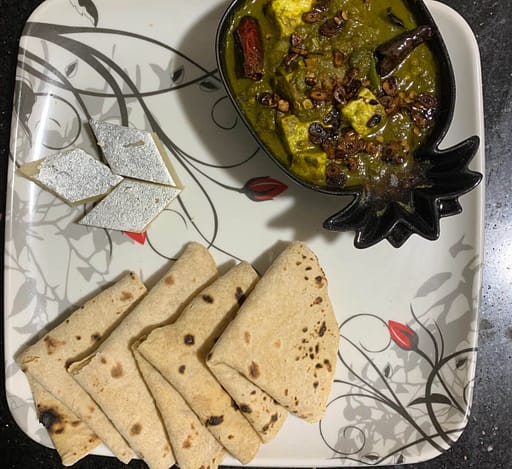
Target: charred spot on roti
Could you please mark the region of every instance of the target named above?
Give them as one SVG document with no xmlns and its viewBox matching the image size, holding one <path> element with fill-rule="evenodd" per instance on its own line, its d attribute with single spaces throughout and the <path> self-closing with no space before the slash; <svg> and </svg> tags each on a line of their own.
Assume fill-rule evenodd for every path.
<svg viewBox="0 0 512 469">
<path fill-rule="evenodd" d="M 229 434 L 227 438 L 230 440 L 232 440 L 234 437 L 234 435 L 230 434 Z"/>
<path fill-rule="evenodd" d="M 302 332 L 306 333 L 308 331 L 308 327 L 306 326 L 304 326 L 302 330 Z"/>
<path fill-rule="evenodd" d="M 256 394 L 256 390 L 252 390 L 254 391 L 250 391 L 252 392 L 249 394 L 254 395 Z"/>
<path fill-rule="evenodd" d="M 268 425 L 270 424 L 265 424 L 262 428 L 262 432 L 265 433 L 268 431 L 270 426 Z"/>
<path fill-rule="evenodd" d="M 318 334 L 321 338 L 322 337 L 324 336 L 327 329 L 327 327 L 325 321 L 323 321 L 319 329 Z"/>
<path fill-rule="evenodd" d="M 53 427 L 62 423 L 62 417 L 55 408 L 50 407 L 40 411 L 39 418 L 39 422 L 49 431 L 51 431 Z"/>
<path fill-rule="evenodd" d="M 173 276 L 174 275 L 167 275 L 169 276 L 165 277 L 164 281 L 166 285 L 171 286 L 175 284 L 175 280 Z"/>
<path fill-rule="evenodd" d="M 332 371 L 332 366 L 329 360 L 327 359 L 325 359 L 324 362 L 323 362 L 326 367 L 329 373 L 330 372 Z"/>
<path fill-rule="evenodd" d="M 121 363 L 117 362 L 116 365 L 111 368 L 111 376 L 114 378 L 120 378 L 122 375 L 123 377 L 123 369 Z"/>
<path fill-rule="evenodd" d="M 232 408 L 236 411 L 239 411 L 240 409 L 240 408 L 234 399 L 231 399 L 231 404 Z"/>
<path fill-rule="evenodd" d="M 323 365 L 321 363 L 317 363 L 315 366 L 315 368 L 319 369 L 323 368 Z"/>
<path fill-rule="evenodd" d="M 207 303 L 212 304 L 214 302 L 214 298 L 209 294 L 204 294 L 203 296 L 202 294 L 202 299 Z"/>
<path fill-rule="evenodd" d="M 244 303 L 246 299 L 246 295 L 245 295 L 243 290 L 241 287 L 237 287 L 236 290 L 235 297 L 237 300 L 239 306 L 240 306 Z"/>
<path fill-rule="evenodd" d="M 187 345 L 194 345 L 195 343 L 195 338 L 194 336 L 190 334 L 186 334 L 184 337 L 184 343 Z"/>
<path fill-rule="evenodd" d="M 312 267 L 310 266 L 308 266 L 304 269 L 307 271 L 313 270 L 312 269 Z"/>
<path fill-rule="evenodd" d="M 191 439 L 192 439 L 191 435 L 188 435 L 186 440 L 182 443 L 182 448 L 187 449 L 191 447 L 192 446 Z"/>
<path fill-rule="evenodd" d="M 129 301 L 133 299 L 133 294 L 130 292 L 126 291 L 122 291 L 120 298 L 121 301 Z"/>
<path fill-rule="evenodd" d="M 142 425 L 139 423 L 135 423 L 130 429 L 130 435 L 134 436 L 139 435 L 142 431 Z"/>
<path fill-rule="evenodd" d="M 304 280 L 307 281 L 309 280 L 309 277 L 308 276 L 304 276 Z"/>
<path fill-rule="evenodd" d="M 321 345 L 317 344 L 315 346 L 315 353 L 318 354 L 319 352 L 320 346 Z"/>
<path fill-rule="evenodd" d="M 251 413 L 252 411 L 252 410 L 249 405 L 246 404 L 242 404 L 240 407 L 241 412 L 244 413 Z"/>
<path fill-rule="evenodd" d="M 82 422 L 78 420 L 74 420 L 76 421 L 71 422 L 71 425 L 72 427 L 76 427 L 80 425 L 81 423 Z"/>
<path fill-rule="evenodd" d="M 178 369 L 178 370 L 180 374 L 184 374 L 186 369 L 186 366 L 185 365 L 181 365 Z"/>
<path fill-rule="evenodd" d="M 290 391 L 286 388 L 284 391 L 284 395 L 287 396 L 288 396 L 289 392 Z"/>
<path fill-rule="evenodd" d="M 101 363 L 103 364 L 107 364 L 107 362 L 106 358 L 102 356 L 100 360 Z"/>
<path fill-rule="evenodd" d="M 75 336 L 75 338 L 78 342 L 79 341 L 82 339 L 80 335 L 76 335 L 78 336 Z"/>
<path fill-rule="evenodd" d="M 62 341 L 52 337 L 48 335 L 44 339 L 48 355 L 51 355 L 57 351 L 60 347 L 65 345 L 67 343 L 64 341 Z"/>
<path fill-rule="evenodd" d="M 313 382 L 313 388 L 316 389 L 318 388 L 319 384 L 319 383 L 320 382 L 317 381 Z"/>
<path fill-rule="evenodd" d="M 219 415 L 221 416 L 212 416 L 207 419 L 205 425 L 208 426 L 215 426 L 219 425 L 223 423 L 224 419 L 223 415 Z"/>
<path fill-rule="evenodd" d="M 302 262 L 300 261 L 296 261 L 296 265 L 298 266 L 302 264 Z"/>
<path fill-rule="evenodd" d="M 101 334 L 99 333 L 95 333 L 91 335 L 91 340 L 94 342 L 96 342 L 100 340 L 101 338 Z"/>
<path fill-rule="evenodd" d="M 272 414 L 271 418 L 271 422 L 275 422 L 277 421 L 279 416 L 278 417 L 278 413 L 273 413 L 275 414 Z"/>
<path fill-rule="evenodd" d="M 313 305 L 318 305 L 322 303 L 323 302 L 323 298 L 319 296 L 318 298 L 317 296 L 313 302 Z"/>
<path fill-rule="evenodd" d="M 324 286 L 324 277 L 320 275 L 319 275 L 315 277 L 315 283 L 318 288 L 320 288 Z"/>
<path fill-rule="evenodd" d="M 250 344 L 251 339 L 251 335 L 250 332 L 246 331 L 244 333 L 244 340 L 246 344 Z"/>
<path fill-rule="evenodd" d="M 249 367 L 249 374 L 252 378 L 256 379 L 260 376 L 260 372 L 258 364 L 253 361 L 252 361 Z"/>
</svg>

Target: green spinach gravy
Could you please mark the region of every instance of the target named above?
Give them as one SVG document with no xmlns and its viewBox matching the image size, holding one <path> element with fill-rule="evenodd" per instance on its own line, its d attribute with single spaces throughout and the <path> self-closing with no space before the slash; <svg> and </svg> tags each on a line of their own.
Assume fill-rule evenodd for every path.
<svg viewBox="0 0 512 469">
<path fill-rule="evenodd" d="M 361 186 L 380 196 L 396 199 L 407 189 L 419 184 L 421 177 L 414 163 L 413 152 L 424 140 L 433 126 L 437 107 L 436 90 L 436 61 L 426 43 L 432 31 L 428 27 L 416 25 L 413 17 L 403 0 L 252 0 L 245 3 L 236 13 L 227 36 L 226 53 L 228 76 L 234 94 L 247 118 L 262 140 L 278 160 L 301 180 L 318 187 L 334 189 Z"/>
</svg>

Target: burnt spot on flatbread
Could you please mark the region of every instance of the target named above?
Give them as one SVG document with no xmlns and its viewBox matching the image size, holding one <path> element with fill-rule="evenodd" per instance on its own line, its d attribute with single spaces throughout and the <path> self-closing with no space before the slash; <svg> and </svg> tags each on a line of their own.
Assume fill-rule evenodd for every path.
<svg viewBox="0 0 512 469">
<path fill-rule="evenodd" d="M 252 390 L 250 394 L 252 395 L 255 395 L 257 391 L 256 390 L 253 390 L 253 392 Z"/>
<path fill-rule="evenodd" d="M 275 414 L 272 414 L 271 418 L 271 422 L 276 422 L 278 419 L 278 413 L 273 413 Z"/>
<path fill-rule="evenodd" d="M 244 303 L 246 299 L 246 295 L 245 295 L 243 290 L 241 287 L 237 287 L 236 290 L 235 295 L 235 299 L 236 297 L 239 306 L 240 306 Z"/>
<path fill-rule="evenodd" d="M 317 363 L 315 366 L 315 368 L 319 369 L 323 368 L 323 365 L 321 363 Z"/>
<path fill-rule="evenodd" d="M 327 329 L 327 327 L 325 321 L 323 321 L 319 329 L 318 334 L 321 338 L 322 337 L 324 336 Z"/>
<path fill-rule="evenodd" d="M 234 399 L 231 399 L 231 404 L 232 408 L 236 411 L 239 411 L 240 409 L 240 408 Z"/>
<path fill-rule="evenodd" d="M 324 362 L 323 362 L 325 366 L 326 367 L 328 372 L 331 372 L 332 370 L 332 366 L 329 360 L 328 359 L 324 359 Z"/>
<path fill-rule="evenodd" d="M 253 361 L 250 365 L 249 368 L 249 376 L 250 376 L 255 379 L 257 379 L 260 375 L 260 370 L 258 364 Z"/>
<path fill-rule="evenodd" d="M 103 364 L 107 364 L 107 361 L 105 357 L 101 357 L 100 362 Z"/>
<path fill-rule="evenodd" d="M 323 298 L 319 296 L 320 297 L 316 297 L 312 304 L 311 305 L 311 306 L 316 305 L 318 305 L 322 303 L 323 302 Z"/>
<path fill-rule="evenodd" d="M 114 378 L 119 378 L 123 376 L 123 369 L 121 363 L 117 362 L 116 365 L 111 368 L 111 376 Z"/>
<path fill-rule="evenodd" d="M 307 325 L 306 327 L 305 325 L 302 330 L 303 333 L 307 333 L 308 329 Z"/>
<path fill-rule="evenodd" d="M 284 391 L 284 395 L 287 396 L 288 396 L 289 392 L 290 391 L 286 388 Z"/>
<path fill-rule="evenodd" d="M 246 331 L 245 333 L 244 331 L 244 340 L 246 344 L 250 344 L 251 339 L 251 335 L 250 332 Z"/>
<path fill-rule="evenodd" d="M 54 432 L 56 427 L 62 425 L 62 417 L 54 407 L 43 408 L 39 409 L 39 422 L 50 432 Z"/>
<path fill-rule="evenodd" d="M 175 280 L 173 276 L 174 275 L 167 275 L 169 276 L 165 277 L 164 281 L 166 285 L 171 286 L 175 284 Z"/>
<path fill-rule="evenodd" d="M 234 437 L 234 435 L 230 434 L 226 437 L 230 440 L 232 440 Z"/>
<path fill-rule="evenodd" d="M 126 291 L 122 291 L 121 293 L 120 300 L 124 302 L 125 301 L 129 301 L 133 299 L 133 294 L 130 292 Z"/>
<path fill-rule="evenodd" d="M 78 427 L 81 423 L 82 422 L 78 420 L 74 420 L 76 421 L 71 422 L 71 426 L 74 427 Z"/>
<path fill-rule="evenodd" d="M 101 338 L 101 334 L 99 333 L 93 333 L 91 336 L 91 340 L 92 342 L 96 342 L 100 340 Z"/>
<path fill-rule="evenodd" d="M 83 338 L 79 335 L 78 335 L 74 337 L 76 338 L 75 339 L 78 341 L 79 341 Z"/>
<path fill-rule="evenodd" d="M 135 436 L 141 434 L 142 430 L 142 425 L 139 423 L 135 423 L 130 429 L 130 435 Z"/>
<path fill-rule="evenodd" d="M 304 276 L 304 280 L 307 281 L 309 280 L 309 277 L 308 276 Z"/>
<path fill-rule="evenodd" d="M 192 441 L 192 436 L 190 435 L 188 435 L 186 440 L 182 443 L 182 448 L 186 449 L 191 448 L 192 444 L 191 439 Z"/>
<path fill-rule="evenodd" d="M 304 269 L 307 271 L 313 270 L 312 269 L 312 267 L 310 266 L 308 266 Z"/>
<path fill-rule="evenodd" d="M 315 353 L 318 354 L 319 352 L 320 346 L 321 345 L 317 344 L 315 346 Z"/>
<path fill-rule="evenodd" d="M 223 415 L 219 415 L 221 416 L 212 416 L 207 419 L 205 423 L 206 426 L 215 426 L 219 425 L 223 423 L 224 419 Z"/>
<path fill-rule="evenodd" d="M 57 351 L 63 346 L 67 343 L 64 341 L 59 340 L 48 335 L 44 339 L 44 341 L 48 355 L 51 355 Z"/>
<path fill-rule="evenodd" d="M 319 384 L 319 383 L 320 382 L 317 381 L 313 382 L 313 388 L 316 389 L 318 388 Z"/>
<path fill-rule="evenodd" d="M 315 285 L 319 288 L 323 287 L 324 286 L 325 278 L 323 276 L 319 275 L 315 277 Z"/>
<path fill-rule="evenodd" d="M 184 374 L 186 369 L 186 366 L 185 365 L 181 365 L 178 369 L 178 370 L 180 374 Z"/>
<path fill-rule="evenodd" d="M 190 334 L 186 334 L 184 337 L 184 343 L 187 345 L 194 345 L 195 343 L 195 338 L 194 336 Z"/>
<path fill-rule="evenodd" d="M 299 266 L 303 263 L 300 261 L 296 261 L 296 265 Z"/>
<path fill-rule="evenodd" d="M 214 297 L 209 294 L 204 294 L 203 296 L 202 294 L 202 298 L 206 303 L 210 304 L 214 303 Z"/>
<path fill-rule="evenodd" d="M 246 404 L 242 404 L 240 407 L 241 412 L 244 413 L 252 413 L 252 410 L 250 406 Z"/>
</svg>

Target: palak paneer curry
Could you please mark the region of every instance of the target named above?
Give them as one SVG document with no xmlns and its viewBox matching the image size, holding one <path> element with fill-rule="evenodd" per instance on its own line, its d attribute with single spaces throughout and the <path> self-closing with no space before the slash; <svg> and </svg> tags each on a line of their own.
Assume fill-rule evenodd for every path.
<svg viewBox="0 0 512 469">
<path fill-rule="evenodd" d="M 415 166 L 413 154 L 433 127 L 437 108 L 436 87 L 436 62 L 426 43 L 432 35 L 431 26 L 418 26 L 403 0 L 252 0 L 245 3 L 235 14 L 227 42 L 228 77 L 235 96 L 247 118 L 261 139 L 278 160 L 296 176 L 307 183 L 324 188 L 334 189 L 361 186 L 374 193 L 393 198 L 402 191 L 419 184 L 421 178 Z"/>
</svg>

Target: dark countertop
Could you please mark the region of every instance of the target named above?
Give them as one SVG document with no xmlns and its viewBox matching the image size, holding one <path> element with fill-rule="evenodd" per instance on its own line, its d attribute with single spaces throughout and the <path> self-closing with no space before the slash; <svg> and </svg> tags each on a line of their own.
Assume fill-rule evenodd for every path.
<svg viewBox="0 0 512 469">
<path fill-rule="evenodd" d="M 443 1 L 463 15 L 475 33 L 480 48 L 484 87 L 486 174 L 487 187 L 485 235 L 485 261 L 480 322 L 479 349 L 474 401 L 468 426 L 459 440 L 449 451 L 434 460 L 409 467 L 433 468 L 469 468 L 496 469 L 510 467 L 512 459 L 512 244 L 512 198 L 510 194 L 512 166 L 512 134 L 510 127 L 512 120 L 512 61 L 508 55 L 512 49 L 512 2 L 508 0 L 497 1 L 491 0 L 445 0 Z M 0 208 L 1 228 L 0 241 L 3 246 L 3 217 L 6 170 L 9 152 L 9 135 L 18 41 L 24 23 L 40 0 L 0 0 L 0 44 L 2 55 L 0 66 L 0 150 L 2 165 L 0 172 Z M 44 448 L 26 437 L 11 418 L 6 404 L 2 370 L 2 395 L 0 401 L 0 458 L 5 469 L 45 468 L 49 469 L 62 467 L 55 451 Z M 133 461 L 127 467 L 114 459 L 90 456 L 74 466 L 80 469 L 99 468 L 112 469 L 124 467 L 137 468 L 148 467 L 140 461 Z M 0 339 L 3 354 L 3 329 Z"/>
</svg>

